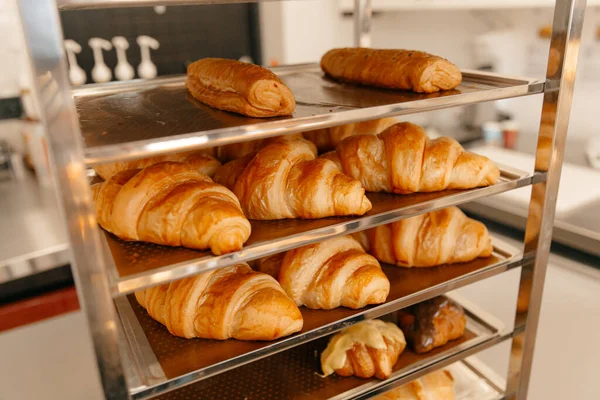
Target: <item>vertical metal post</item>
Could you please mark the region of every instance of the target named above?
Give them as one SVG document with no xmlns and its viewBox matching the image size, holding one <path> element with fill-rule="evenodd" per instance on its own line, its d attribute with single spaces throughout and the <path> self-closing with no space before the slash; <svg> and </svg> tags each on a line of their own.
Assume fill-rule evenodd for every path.
<svg viewBox="0 0 600 400">
<path fill-rule="evenodd" d="M 356 47 L 371 47 L 371 39 L 370 35 L 372 20 L 372 13 L 371 0 L 355 0 L 354 13 L 354 43 Z"/>
<path fill-rule="evenodd" d="M 44 127 L 55 182 L 64 218 L 67 225 L 71 248 L 71 260 L 80 304 L 88 320 L 98 366 L 98 376 L 103 388 L 105 399 L 127 399 L 128 394 L 120 358 L 118 343 L 118 326 L 101 249 L 100 237 L 93 210 L 91 194 L 87 180 L 83 153 L 82 138 L 78 123 L 76 111 L 71 94 L 63 48 L 63 38 L 55 0 L 17 0 L 33 75 L 32 97 Z"/>
<path fill-rule="evenodd" d="M 510 371 L 515 373 L 508 378 L 507 392 L 515 395 L 517 399 L 526 399 L 530 378 L 544 284 L 551 242 L 556 203 L 574 87 L 586 0 L 556 0 L 553 27 L 547 70 L 546 88 L 543 100 L 543 108 L 536 154 L 536 170 L 547 171 L 547 181 L 533 186 L 525 235 L 525 252 L 536 251 L 536 256 L 532 266 L 523 267 L 519 295 L 528 305 L 528 310 L 521 315 L 516 316 L 515 321 L 526 321 L 526 327 L 521 357 L 511 357 Z M 513 338 L 513 351 L 518 351 L 519 345 Z"/>
</svg>

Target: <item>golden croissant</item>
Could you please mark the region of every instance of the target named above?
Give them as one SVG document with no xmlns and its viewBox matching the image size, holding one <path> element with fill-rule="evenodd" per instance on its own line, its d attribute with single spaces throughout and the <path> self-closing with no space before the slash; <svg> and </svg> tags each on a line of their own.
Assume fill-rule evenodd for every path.
<svg viewBox="0 0 600 400">
<path fill-rule="evenodd" d="M 218 255 L 239 250 L 250 235 L 251 228 L 249 222 L 244 215 L 234 194 L 224 186 L 214 183 L 208 176 L 200 174 L 190 164 L 173 162 L 163 162 L 141 169 L 127 170 L 114 175 L 110 179 L 92 186 L 98 222 L 103 228 L 124 240 L 142 241 L 172 246 L 183 246 L 201 250 L 210 248 L 213 253 Z"/>
<path fill-rule="evenodd" d="M 454 389 L 454 380 L 451 373 L 446 370 L 438 370 L 385 393 L 373 398 L 373 400 L 455 400 Z"/>
<path fill-rule="evenodd" d="M 390 126 L 398 122 L 397 118 L 383 118 L 378 120 L 365 121 L 349 124 L 327 128 L 306 132 L 303 134 L 305 138 L 311 141 L 316 145 L 319 152 L 324 152 L 332 150 L 347 137 L 361 135 L 374 135 L 381 132 Z"/>
<path fill-rule="evenodd" d="M 198 338 L 225 340 L 231 338 L 243 340 L 272 340 L 289 335 L 302 329 L 303 321 L 300 311 L 272 277 L 252 270 L 246 263 L 232 266 L 198 274 L 198 275 L 136 292 L 135 296 L 140 305 L 146 309 L 151 317 L 167 327 L 171 334 L 186 338 Z"/>
<path fill-rule="evenodd" d="M 343 330 L 332 337 L 320 358 L 323 373 L 327 376 L 333 373 L 342 376 L 355 376 L 363 378 L 370 378 L 374 376 L 380 379 L 386 379 L 391 375 L 393 367 L 396 363 L 400 354 L 405 350 L 406 343 L 403 333 L 395 324 L 375 319 L 364 321 Z"/>
<path fill-rule="evenodd" d="M 257 65 L 233 60 L 218 58 L 205 58 L 189 64 L 187 71 L 186 87 L 194 98 L 212 107 L 253 117 L 271 117 L 292 114 L 295 108 L 295 101 L 294 96 L 290 89 L 270 70 Z"/>
<path fill-rule="evenodd" d="M 314 219 L 332 216 L 362 215 L 371 209 L 371 204 L 364 193 L 364 189 L 357 180 L 352 179 L 342 173 L 333 162 L 323 159 L 316 159 L 316 150 L 313 144 L 303 139 L 277 141 L 270 144 L 258 151 L 226 164 L 217 171 L 214 180 L 228 187 L 236 194 L 245 213 L 251 219 L 268 220 L 292 218 Z"/>
<path fill-rule="evenodd" d="M 216 171 L 222 164 L 212 156 L 213 150 L 212 148 L 206 149 L 193 151 L 163 155 L 128 161 L 116 162 L 98 165 L 93 167 L 97 174 L 105 181 L 117 173 L 125 170 L 134 169 L 141 169 L 160 162 L 166 161 L 183 162 L 187 163 L 200 173 L 212 177 Z"/>
<path fill-rule="evenodd" d="M 479 257 L 488 257 L 492 254 L 493 248 L 488 230 L 483 223 L 469 218 L 457 207 L 449 207 L 377 227 L 358 234 L 362 237 L 361 243 L 368 243 L 368 252 L 382 262 L 404 267 L 430 267 L 443 264 L 467 262 Z"/>
<path fill-rule="evenodd" d="M 274 137 L 230 144 L 217 147 L 216 150 L 218 160 L 224 163 L 240 158 L 248 154 L 256 152 L 267 145 L 276 141 L 292 140 L 302 138 L 302 134 L 291 134 L 287 135 Z"/>
<path fill-rule="evenodd" d="M 342 171 L 349 176 L 360 181 L 367 191 L 406 194 L 417 192 L 431 192 L 449 189 L 466 189 L 492 185 L 498 180 L 500 172 L 497 166 L 486 157 L 466 151 L 456 140 L 446 137 L 430 140 L 422 128 L 412 123 L 404 122 L 393 125 L 378 135 L 365 135 L 349 137 L 336 147 L 336 151 L 322 156 L 335 162 Z"/>
<path fill-rule="evenodd" d="M 321 59 L 321 68 L 328 75 L 343 82 L 394 89 L 411 90 L 417 92 L 429 93 L 456 88 L 462 82 L 462 74 L 456 66 L 447 60 L 424 52 L 408 50 L 376 49 L 361 48 L 339 48 L 328 51 Z"/>
<path fill-rule="evenodd" d="M 258 264 L 258 270 L 273 275 L 277 275 L 279 283 L 286 292 L 298 306 L 304 305 L 313 309 L 332 309 L 342 306 L 355 309 L 362 308 L 370 304 L 379 304 L 385 302 L 390 290 L 390 283 L 376 259 L 366 253 L 358 242 L 350 236 L 341 236 L 315 244 L 306 246 L 283 253 L 283 258 L 280 254 L 260 260 Z M 281 267 L 278 272 L 277 266 Z"/>
</svg>

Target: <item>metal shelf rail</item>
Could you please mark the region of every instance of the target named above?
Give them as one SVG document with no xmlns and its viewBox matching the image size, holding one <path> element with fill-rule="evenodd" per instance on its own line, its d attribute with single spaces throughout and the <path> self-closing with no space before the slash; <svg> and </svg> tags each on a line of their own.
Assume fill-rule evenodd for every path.
<svg viewBox="0 0 600 400">
<path fill-rule="evenodd" d="M 556 5 L 547 74 L 545 82 L 464 71 L 465 81 L 456 91 L 435 95 L 417 95 L 337 85 L 323 78 L 312 64 L 276 69 L 300 100 L 295 117 L 256 121 L 210 109 L 186 99 L 181 76 L 120 84 L 95 85 L 70 91 L 58 9 L 241 2 L 237 0 L 18 0 L 34 80 L 32 96 L 44 128 L 71 247 L 72 263 L 80 303 L 88 320 L 104 397 L 108 399 L 142 398 L 174 389 L 166 398 L 183 398 L 197 386 L 215 388 L 229 376 L 244 373 L 244 364 L 252 362 L 250 370 L 302 353 L 301 349 L 319 345 L 321 337 L 366 318 L 374 318 L 478 280 L 521 266 L 520 296 L 530 296 L 528 313 L 515 315 L 515 329 L 495 333 L 481 341 L 420 363 L 416 361 L 399 369 L 392 379 L 349 391 L 353 379 L 330 378 L 324 386 L 335 380 L 334 390 L 321 392 L 318 398 L 368 398 L 438 368 L 451 364 L 503 340 L 513 339 L 516 335 L 525 334 L 522 356 L 512 358 L 510 371 L 517 371 L 496 394 L 509 398 L 526 399 L 550 244 L 558 188 L 569 119 L 586 0 L 557 0 Z M 306 222 L 287 222 L 289 230 L 255 238 L 243 251 L 222 257 L 150 246 L 156 255 L 154 264 L 148 260 L 133 266 L 118 257 L 132 249 L 101 231 L 95 221 L 86 168 L 97 163 L 248 140 L 388 116 L 392 116 L 543 92 L 544 107 L 555 108 L 549 163 L 544 165 L 543 139 L 538 144 L 536 164 L 540 170 L 524 175 L 504 168 L 501 182 L 489 188 L 402 197 L 374 196 L 374 211 L 364 217 Z M 167 374 L 162 367 L 157 370 L 151 335 L 142 328 L 144 319 L 124 295 L 135 290 L 245 260 L 250 260 L 338 235 L 358 231 L 414 215 L 527 185 L 533 185 L 524 248 L 519 256 L 496 245 L 496 257 L 487 264 L 432 269 L 427 277 L 414 278 L 415 271 L 388 270 L 393 287 L 402 287 L 404 279 L 414 279 L 414 288 L 397 290 L 385 304 L 356 312 L 345 310 L 319 314 L 303 309 L 307 324 L 303 332 L 273 343 L 257 345 L 228 343 L 220 345 L 237 347 L 226 357 L 209 362 L 192 364 L 187 370 Z M 371 9 L 370 0 L 355 0 L 355 45 L 370 46 Z M 159 120 L 143 111 L 163 102 L 179 106 L 165 109 Z M 130 108 L 121 99 L 130 97 L 146 107 Z M 185 345 L 202 348 L 202 340 L 194 340 Z M 134 125 L 120 125 L 126 116 Z M 173 109 L 185 110 L 184 118 Z M 473 373 L 486 382 L 485 374 Z"/>
</svg>

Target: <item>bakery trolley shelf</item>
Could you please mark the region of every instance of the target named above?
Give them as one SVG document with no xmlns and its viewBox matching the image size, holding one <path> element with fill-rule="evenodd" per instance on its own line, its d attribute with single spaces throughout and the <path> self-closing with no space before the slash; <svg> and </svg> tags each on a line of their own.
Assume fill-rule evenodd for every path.
<svg viewBox="0 0 600 400">
<path fill-rule="evenodd" d="M 112 284 L 113 296 L 128 294 L 142 288 L 164 283 L 210 270 L 256 259 L 291 249 L 318 242 L 328 238 L 359 231 L 437 209 L 459 204 L 543 181 L 546 177 L 545 173 L 527 174 L 523 172 L 502 169 L 500 181 L 492 186 L 467 190 L 449 190 L 440 192 L 403 195 L 372 193 L 367 194 L 373 205 L 373 209 L 362 217 L 336 217 L 313 220 L 303 220 L 295 219 L 271 221 L 252 221 L 252 235 L 240 251 L 217 256 L 204 252 L 178 247 L 161 246 L 148 243 L 123 241 L 110 234 L 105 232 L 104 250 L 105 258 L 112 270 L 110 276 Z"/>
<path fill-rule="evenodd" d="M 271 342 L 219 341 L 195 339 L 187 340 L 170 335 L 165 327 L 153 320 L 137 302 L 133 295 L 116 298 L 115 302 L 127 340 L 123 347 L 132 349 L 126 369 L 129 373 L 129 386 L 136 398 L 140 398 L 163 392 L 182 385 L 214 376 L 228 370 L 298 346 L 306 349 L 307 343 L 365 319 L 377 318 L 416 303 L 520 266 L 523 258 L 508 245 L 494 238 L 494 251 L 491 257 L 477 259 L 468 263 L 441 266 L 432 268 L 401 268 L 384 264 L 383 268 L 391 283 L 390 293 L 386 303 L 357 310 L 342 307 L 332 310 L 312 310 L 301 306 L 304 322 L 303 330 L 297 334 Z"/>
<path fill-rule="evenodd" d="M 177 338 L 169 334 L 163 326 L 149 317 L 132 297 L 119 299 L 117 305 L 132 353 L 128 356 L 136 362 L 127 366 L 126 370 L 131 394 L 134 399 L 142 399 L 179 389 L 159 399 L 209 398 L 230 399 L 341 399 L 352 398 L 384 388 L 391 388 L 418 377 L 434 366 L 440 368 L 499 342 L 510 336 L 499 321 L 476 306 L 451 293 L 453 298 L 464 306 L 467 317 L 467 326 L 463 337 L 423 355 L 418 355 L 407 348 L 400 357 L 390 378 L 383 381 L 375 379 L 341 378 L 334 375 L 326 378 L 320 377 L 319 355 L 326 346 L 329 334 L 333 330 L 320 328 L 320 337 L 291 348 L 280 345 L 285 339 L 272 343 L 267 342 L 221 341 Z M 306 328 L 295 337 L 306 335 L 310 325 L 331 313 L 334 319 L 353 312 L 347 309 L 329 310 L 310 310 L 302 308 Z M 385 314 L 366 312 L 369 318 L 388 314 L 406 305 L 385 308 Z M 346 324 L 337 324 L 337 330 L 349 325 L 348 319 Z M 402 285 L 400 280 L 389 279 Z M 394 318 L 392 314 L 384 318 Z M 356 322 L 364 317 L 355 318 Z"/>
<path fill-rule="evenodd" d="M 508 78 L 493 74 L 463 70 L 463 82 L 456 90 L 426 94 L 370 88 L 337 83 L 325 78 L 317 64 L 300 65 L 279 67 L 273 69 L 290 88 L 296 97 L 297 107 L 293 116 L 265 119 L 250 118 L 210 108 L 196 101 L 188 94 L 184 84 L 186 76 L 179 76 L 129 82 L 101 84 L 73 90 L 81 129 L 86 146 L 85 152 L 86 162 L 90 165 L 100 163 L 154 155 L 167 152 L 187 150 L 310 130 L 370 119 L 401 115 L 447 107 L 542 93 L 544 88 L 544 82 L 525 78 Z"/>
</svg>

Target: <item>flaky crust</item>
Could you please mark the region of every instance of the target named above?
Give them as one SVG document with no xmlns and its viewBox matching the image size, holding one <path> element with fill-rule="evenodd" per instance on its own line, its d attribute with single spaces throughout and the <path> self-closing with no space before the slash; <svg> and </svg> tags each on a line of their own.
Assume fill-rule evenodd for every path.
<svg viewBox="0 0 600 400">
<path fill-rule="evenodd" d="M 163 155 L 128 161 L 124 161 L 98 165 L 93 167 L 97 174 L 104 180 L 108 179 L 119 172 L 130 169 L 142 169 L 154 164 L 165 161 L 182 162 L 190 164 L 195 170 L 202 174 L 212 177 L 216 171 L 222 164 L 212 156 L 213 149 L 203 149 L 201 150 L 193 151 Z"/>
<path fill-rule="evenodd" d="M 499 168 L 486 157 L 465 151 L 456 140 L 446 137 L 430 140 L 422 128 L 412 123 L 403 122 L 391 126 L 378 135 L 365 135 L 349 137 L 336 147 L 335 153 L 326 153 L 323 157 L 334 161 L 349 176 L 360 181 L 367 191 L 376 192 L 390 192 L 400 194 L 407 194 L 417 192 L 431 192 L 449 189 L 466 189 L 492 185 L 498 180 L 500 173 Z"/>
<path fill-rule="evenodd" d="M 323 159 L 316 159 L 316 149 L 312 143 L 303 139 L 277 141 L 266 146 L 255 154 L 251 154 L 226 164 L 218 170 L 214 177 L 216 182 L 220 183 L 231 189 L 239 199 L 245 214 L 251 219 L 267 220 L 291 218 L 299 218 L 312 219 L 333 216 L 362 215 L 371 209 L 371 204 L 364 194 L 364 190 L 359 182 L 346 176 L 330 161 Z"/>
<path fill-rule="evenodd" d="M 379 119 L 349 124 L 306 132 L 303 134 L 305 138 L 311 141 L 316 145 L 319 152 L 324 152 L 332 150 L 347 137 L 359 135 L 375 135 L 381 132 L 390 126 L 398 122 L 397 118 L 383 118 Z"/>
<path fill-rule="evenodd" d="M 460 305 L 445 296 L 440 296 L 399 311 L 397 314 L 398 318 L 398 323 L 405 335 L 408 342 L 416 352 L 420 354 L 428 352 L 437 347 L 445 345 L 448 341 L 457 339 L 463 336 L 466 324 L 466 317 L 464 311 Z"/>
<path fill-rule="evenodd" d="M 455 400 L 454 389 L 454 380 L 450 372 L 446 370 L 438 370 L 385 393 L 373 398 L 375 400 Z"/>
<path fill-rule="evenodd" d="M 277 255 L 260 260 L 258 264 L 258 270 L 277 277 L 284 290 L 298 306 L 304 305 L 309 308 L 316 309 L 332 309 L 342 306 L 355 309 L 362 308 L 370 304 L 379 304 L 385 302 L 390 290 L 390 284 L 376 259 L 366 253 L 358 242 L 350 236 L 341 236 L 312 245 L 306 246 L 286 252 L 283 256 Z M 280 269 L 276 270 L 278 265 Z"/>
<path fill-rule="evenodd" d="M 202 250 L 210 248 L 213 253 L 217 255 L 239 250 L 250 235 L 250 224 L 244 215 L 234 194 L 224 186 L 214 183 L 208 176 L 200 174 L 190 164 L 173 162 L 163 162 L 138 170 L 124 170 L 105 181 L 92 186 L 98 221 L 102 227 L 124 240 L 143 241 L 172 246 L 183 246 Z"/>
<path fill-rule="evenodd" d="M 302 329 L 303 321 L 300 311 L 272 277 L 252 270 L 247 264 L 238 264 L 233 266 L 211 271 L 163 285 L 135 292 L 136 298 L 141 306 L 147 309 L 150 316 L 167 327 L 170 333 L 176 336 L 190 338 L 194 337 L 223 340 L 231 338 L 243 340 L 272 340 L 289 335 Z"/>
<path fill-rule="evenodd" d="M 451 207 L 431 212 L 373 228 L 365 232 L 369 247 L 369 253 L 376 257 L 379 261 L 404 267 L 431 267 L 443 264 L 467 262 L 479 257 L 488 257 L 492 254 L 493 248 L 488 230 L 483 223 L 469 218 L 457 207 Z"/>
<path fill-rule="evenodd" d="M 256 65 L 233 60 L 217 58 L 205 58 L 192 63 L 188 66 L 187 73 L 186 87 L 194 98 L 212 107 L 253 117 L 271 117 L 292 114 L 295 108 L 295 99 L 290 89 L 270 70 Z"/>
<path fill-rule="evenodd" d="M 302 134 L 290 134 L 292 135 L 287 135 L 269 138 L 236 143 L 220 146 L 217 149 L 217 156 L 218 160 L 224 163 L 246 156 L 247 154 L 254 153 L 271 143 L 278 141 L 292 140 L 302 138 Z"/>
<path fill-rule="evenodd" d="M 462 74 L 456 66 L 447 60 L 424 52 L 407 50 L 390 50 L 359 48 L 339 48 L 328 51 L 321 59 L 321 67 L 324 72 L 335 79 L 345 82 L 393 89 L 412 90 L 416 92 L 429 93 L 456 88 L 462 82 Z"/>
</svg>

